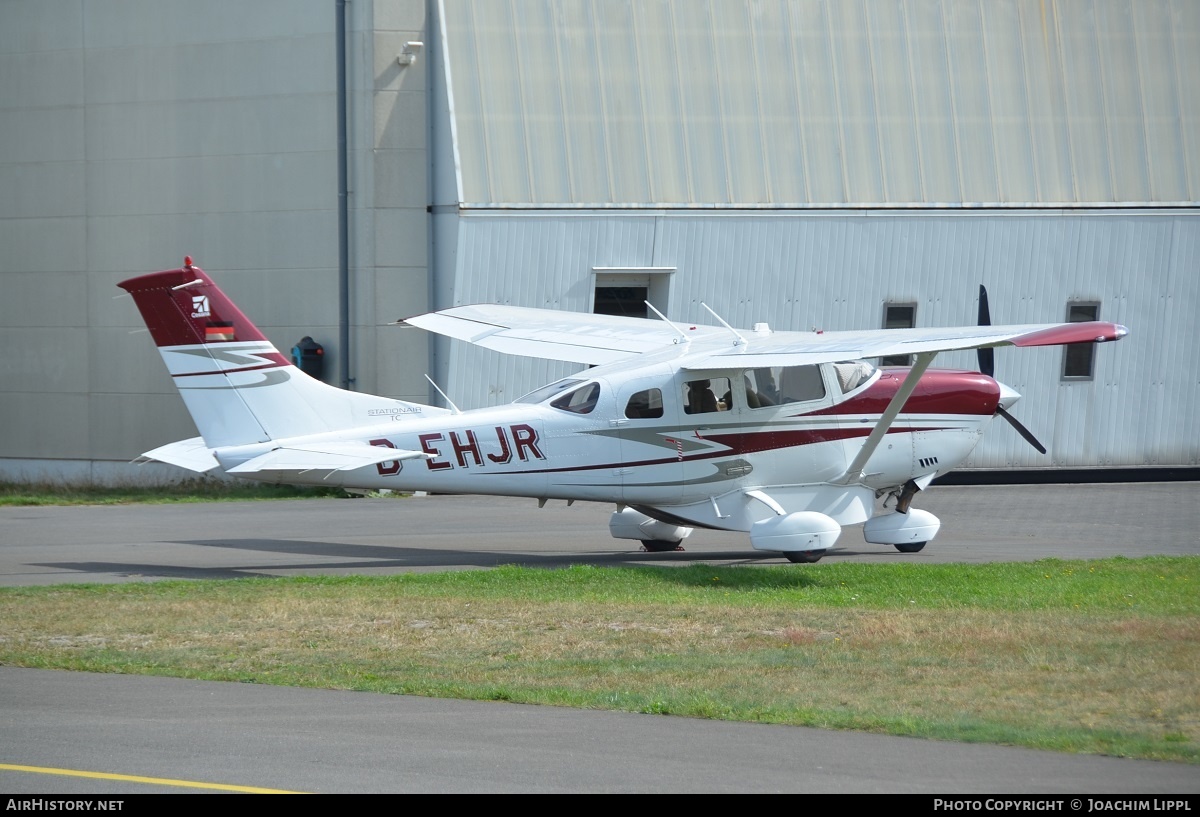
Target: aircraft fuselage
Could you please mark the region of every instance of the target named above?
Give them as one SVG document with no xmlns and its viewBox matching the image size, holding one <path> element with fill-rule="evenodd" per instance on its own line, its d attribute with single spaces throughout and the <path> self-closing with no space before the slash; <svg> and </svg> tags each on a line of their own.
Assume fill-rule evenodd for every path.
<svg viewBox="0 0 1200 817">
<path fill-rule="evenodd" d="M 907 373 L 907 369 L 882 369 L 866 383 L 842 395 L 832 367 L 820 366 L 812 399 L 777 405 L 750 406 L 748 380 L 741 370 L 656 372 L 644 377 L 575 376 L 563 395 L 595 386 L 594 400 L 584 413 L 553 398 L 429 417 L 398 414 L 388 422 L 359 429 L 355 437 L 372 445 L 421 452 L 424 457 L 384 462 L 347 472 L 312 472 L 308 483 L 406 491 L 518 495 L 542 499 L 591 500 L 650 507 L 700 508 L 705 513 L 685 512 L 682 517 L 699 524 L 740 530 L 769 513 L 722 513 L 720 498 L 754 489 L 792 496 L 793 502 L 822 503 L 820 488 L 841 478 Z M 874 493 L 899 486 L 909 479 L 952 469 L 970 454 L 996 409 L 1000 391 L 995 381 L 974 371 L 928 370 L 883 442 L 868 461 L 859 485 L 862 501 L 839 517 L 860 522 Z M 715 410 L 689 412 L 687 384 L 701 381 L 730 386 Z M 226 470 L 267 450 L 256 444 L 216 452 Z M 657 390 L 655 417 L 632 416 L 637 394 Z"/>
</svg>

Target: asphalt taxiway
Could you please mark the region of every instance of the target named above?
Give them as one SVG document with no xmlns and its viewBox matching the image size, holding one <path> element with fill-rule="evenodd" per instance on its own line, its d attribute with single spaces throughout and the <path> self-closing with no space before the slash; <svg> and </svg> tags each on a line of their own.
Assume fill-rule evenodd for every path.
<svg viewBox="0 0 1200 817">
<path fill-rule="evenodd" d="M 1200 795 L 1200 770 L 1195 766 L 743 723 L 371 694 L 0 667 L 0 792 L 17 795 L 274 790 L 326 792 L 784 792 L 1064 795 L 1095 796 L 1106 794 Z M 431 496 L 182 505 L 0 508 L 0 586 L 71 583 L 478 569 L 504 564 L 782 564 L 781 558 L 752 551 L 745 535 L 698 531 L 680 552 L 649 554 L 607 536 L 608 506 L 480 497 Z M 885 563 L 1200 554 L 1200 506 L 1195 501 L 1197 482 L 1046 486 L 946 486 L 921 495 L 916 504 L 942 517 L 942 534 L 919 555 L 867 544 L 850 528 L 826 559 Z"/>
<path fill-rule="evenodd" d="M 611 539 L 607 526 L 612 505 L 550 501 L 540 508 L 535 500 L 476 496 L 428 496 L 203 503 L 195 504 L 0 508 L 0 585 L 143 581 L 164 578 L 364 574 L 484 568 L 505 564 L 554 567 L 575 564 L 785 564 L 779 555 L 752 550 L 747 534 L 697 530 L 677 553 L 641 553 L 636 542 Z M 943 520 L 940 535 L 919 554 L 899 554 L 894 548 L 864 543 L 859 527 L 848 527 L 825 559 L 832 561 L 895 562 L 973 562 L 1200 553 L 1200 482 L 1077 485 L 945 486 L 921 494 L 913 505 L 931 511 Z"/>
</svg>

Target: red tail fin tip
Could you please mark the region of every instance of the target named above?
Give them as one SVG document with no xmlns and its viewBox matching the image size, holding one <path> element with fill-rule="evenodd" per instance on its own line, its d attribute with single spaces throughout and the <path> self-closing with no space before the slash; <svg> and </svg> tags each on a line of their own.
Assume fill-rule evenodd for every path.
<svg viewBox="0 0 1200 817">
<path fill-rule="evenodd" d="M 265 341 L 265 336 L 187 255 L 183 268 L 152 273 L 123 281 L 117 284 L 131 294 L 157 346 L 162 347 L 236 341 Z"/>
</svg>

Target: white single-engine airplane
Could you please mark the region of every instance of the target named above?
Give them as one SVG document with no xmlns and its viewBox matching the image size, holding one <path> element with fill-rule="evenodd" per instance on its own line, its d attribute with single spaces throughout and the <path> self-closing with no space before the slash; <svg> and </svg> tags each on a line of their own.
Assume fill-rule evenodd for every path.
<svg viewBox="0 0 1200 817">
<path fill-rule="evenodd" d="M 1110 322 L 991 326 L 984 289 L 980 289 L 979 326 L 822 332 L 735 330 L 714 313 L 718 326 L 493 305 L 458 306 L 399 321 L 496 351 L 593 365 L 503 406 L 460 411 L 345 391 L 306 376 L 279 352 L 189 257 L 182 268 L 143 275 L 118 284 L 132 295 L 201 436 L 154 449 L 142 456 L 201 472 L 219 467 L 232 476 L 276 483 L 338 485 L 350 488 L 504 495 L 613 503 L 612 537 L 640 541 L 645 551 L 675 550 L 694 527 L 747 532 L 754 549 L 780 553 L 792 562 L 816 562 L 835 543 L 844 525 L 862 525 L 866 541 L 916 553 L 939 532 L 938 518 L 909 504 L 916 492 L 966 459 L 995 415 L 1001 415 L 1044 454 L 1045 449 L 1007 411 L 1021 395 L 993 379 L 992 347 L 1053 345 L 1119 340 L 1127 328 Z M 979 349 L 980 372 L 929 369 L 938 351 Z M 879 369 L 864 359 L 914 354 L 912 367 Z"/>
</svg>

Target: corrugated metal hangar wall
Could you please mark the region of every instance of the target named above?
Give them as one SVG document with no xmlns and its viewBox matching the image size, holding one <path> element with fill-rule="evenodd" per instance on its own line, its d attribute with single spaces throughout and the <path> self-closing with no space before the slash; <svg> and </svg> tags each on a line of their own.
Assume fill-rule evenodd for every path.
<svg viewBox="0 0 1200 817">
<path fill-rule="evenodd" d="M 0 476 L 147 480 L 161 470 L 127 465 L 141 451 L 197 433 L 130 299 L 119 296 L 118 280 L 179 265 L 192 254 L 285 354 L 306 334 L 326 345 L 326 381 L 401 397 L 427 399 L 425 340 L 399 334 L 388 322 L 429 308 L 427 60 L 401 66 L 396 59 L 406 42 L 423 40 L 428 24 L 427 2 L 300 0 L 6 0 L 0 4 L 0 347 Z M 338 11 L 345 11 L 348 181 L 345 197 L 338 195 Z M 339 340 L 339 202 L 348 208 L 349 342 Z"/>
<path fill-rule="evenodd" d="M 434 134 L 455 155 L 457 177 L 435 176 L 439 242 L 437 306 L 486 301 L 591 311 L 598 286 L 637 279 L 671 320 L 709 322 L 702 300 L 737 327 L 763 320 L 780 329 L 882 327 L 888 305 L 913 306 L 918 325 L 973 323 L 979 283 L 988 286 L 995 321 L 1066 320 L 1073 305 L 1131 326 L 1128 342 L 1098 350 L 1091 377 L 1064 377 L 1063 350 L 1000 352 L 997 373 L 1025 395 L 1019 413 L 1051 448 L 1043 457 L 1006 429 L 987 435 L 970 464 L 975 469 L 1198 465 L 1200 434 L 1189 408 L 1200 395 L 1200 368 L 1184 363 L 1182 377 L 1167 373 L 1164 361 L 1194 361 L 1200 346 L 1188 329 L 1199 303 L 1200 88 L 1186 78 L 1200 76 L 1200 4 L 1181 2 L 982 0 L 863 2 L 472 2 L 443 0 L 444 67 L 450 94 Z M 439 342 L 442 375 L 460 406 L 504 402 L 566 370 L 561 366 L 501 356 L 461 344 Z M 972 356 L 941 357 L 937 365 L 975 366 Z"/>
<path fill-rule="evenodd" d="M 142 451 L 195 433 L 129 300 L 114 300 L 116 281 L 195 257 L 284 351 L 306 333 L 322 341 L 335 365 L 325 380 L 406 399 L 428 399 L 427 369 L 463 407 L 504 401 L 560 373 L 557 367 L 439 342 L 387 325 L 397 317 L 457 303 L 490 301 L 591 310 L 599 287 L 638 283 L 671 318 L 700 321 L 700 300 L 739 326 L 767 319 L 775 328 L 881 327 L 889 304 L 908 308 L 919 326 L 972 322 L 977 284 L 988 285 L 996 321 L 1057 321 L 1076 303 L 1131 326 L 1130 339 L 1098 350 L 1091 378 L 1064 379 L 1059 349 L 999 353 L 998 374 L 1026 395 L 1019 414 L 1052 448 L 1044 459 L 1002 428 L 989 434 L 972 464 L 975 468 L 1200 465 L 1200 433 L 1188 410 L 1200 396 L 1193 317 L 1200 305 L 1200 85 L 1200 5 L 1189 0 L 548 0 L 266 0 L 249 5 L 231 0 L 11 0 L 0 7 L 0 365 L 0 473 L 127 478 L 124 464 Z M 346 10 L 347 190 L 338 190 L 337 12 Z M 338 199 L 348 202 L 348 340 L 340 342 Z"/>
</svg>

